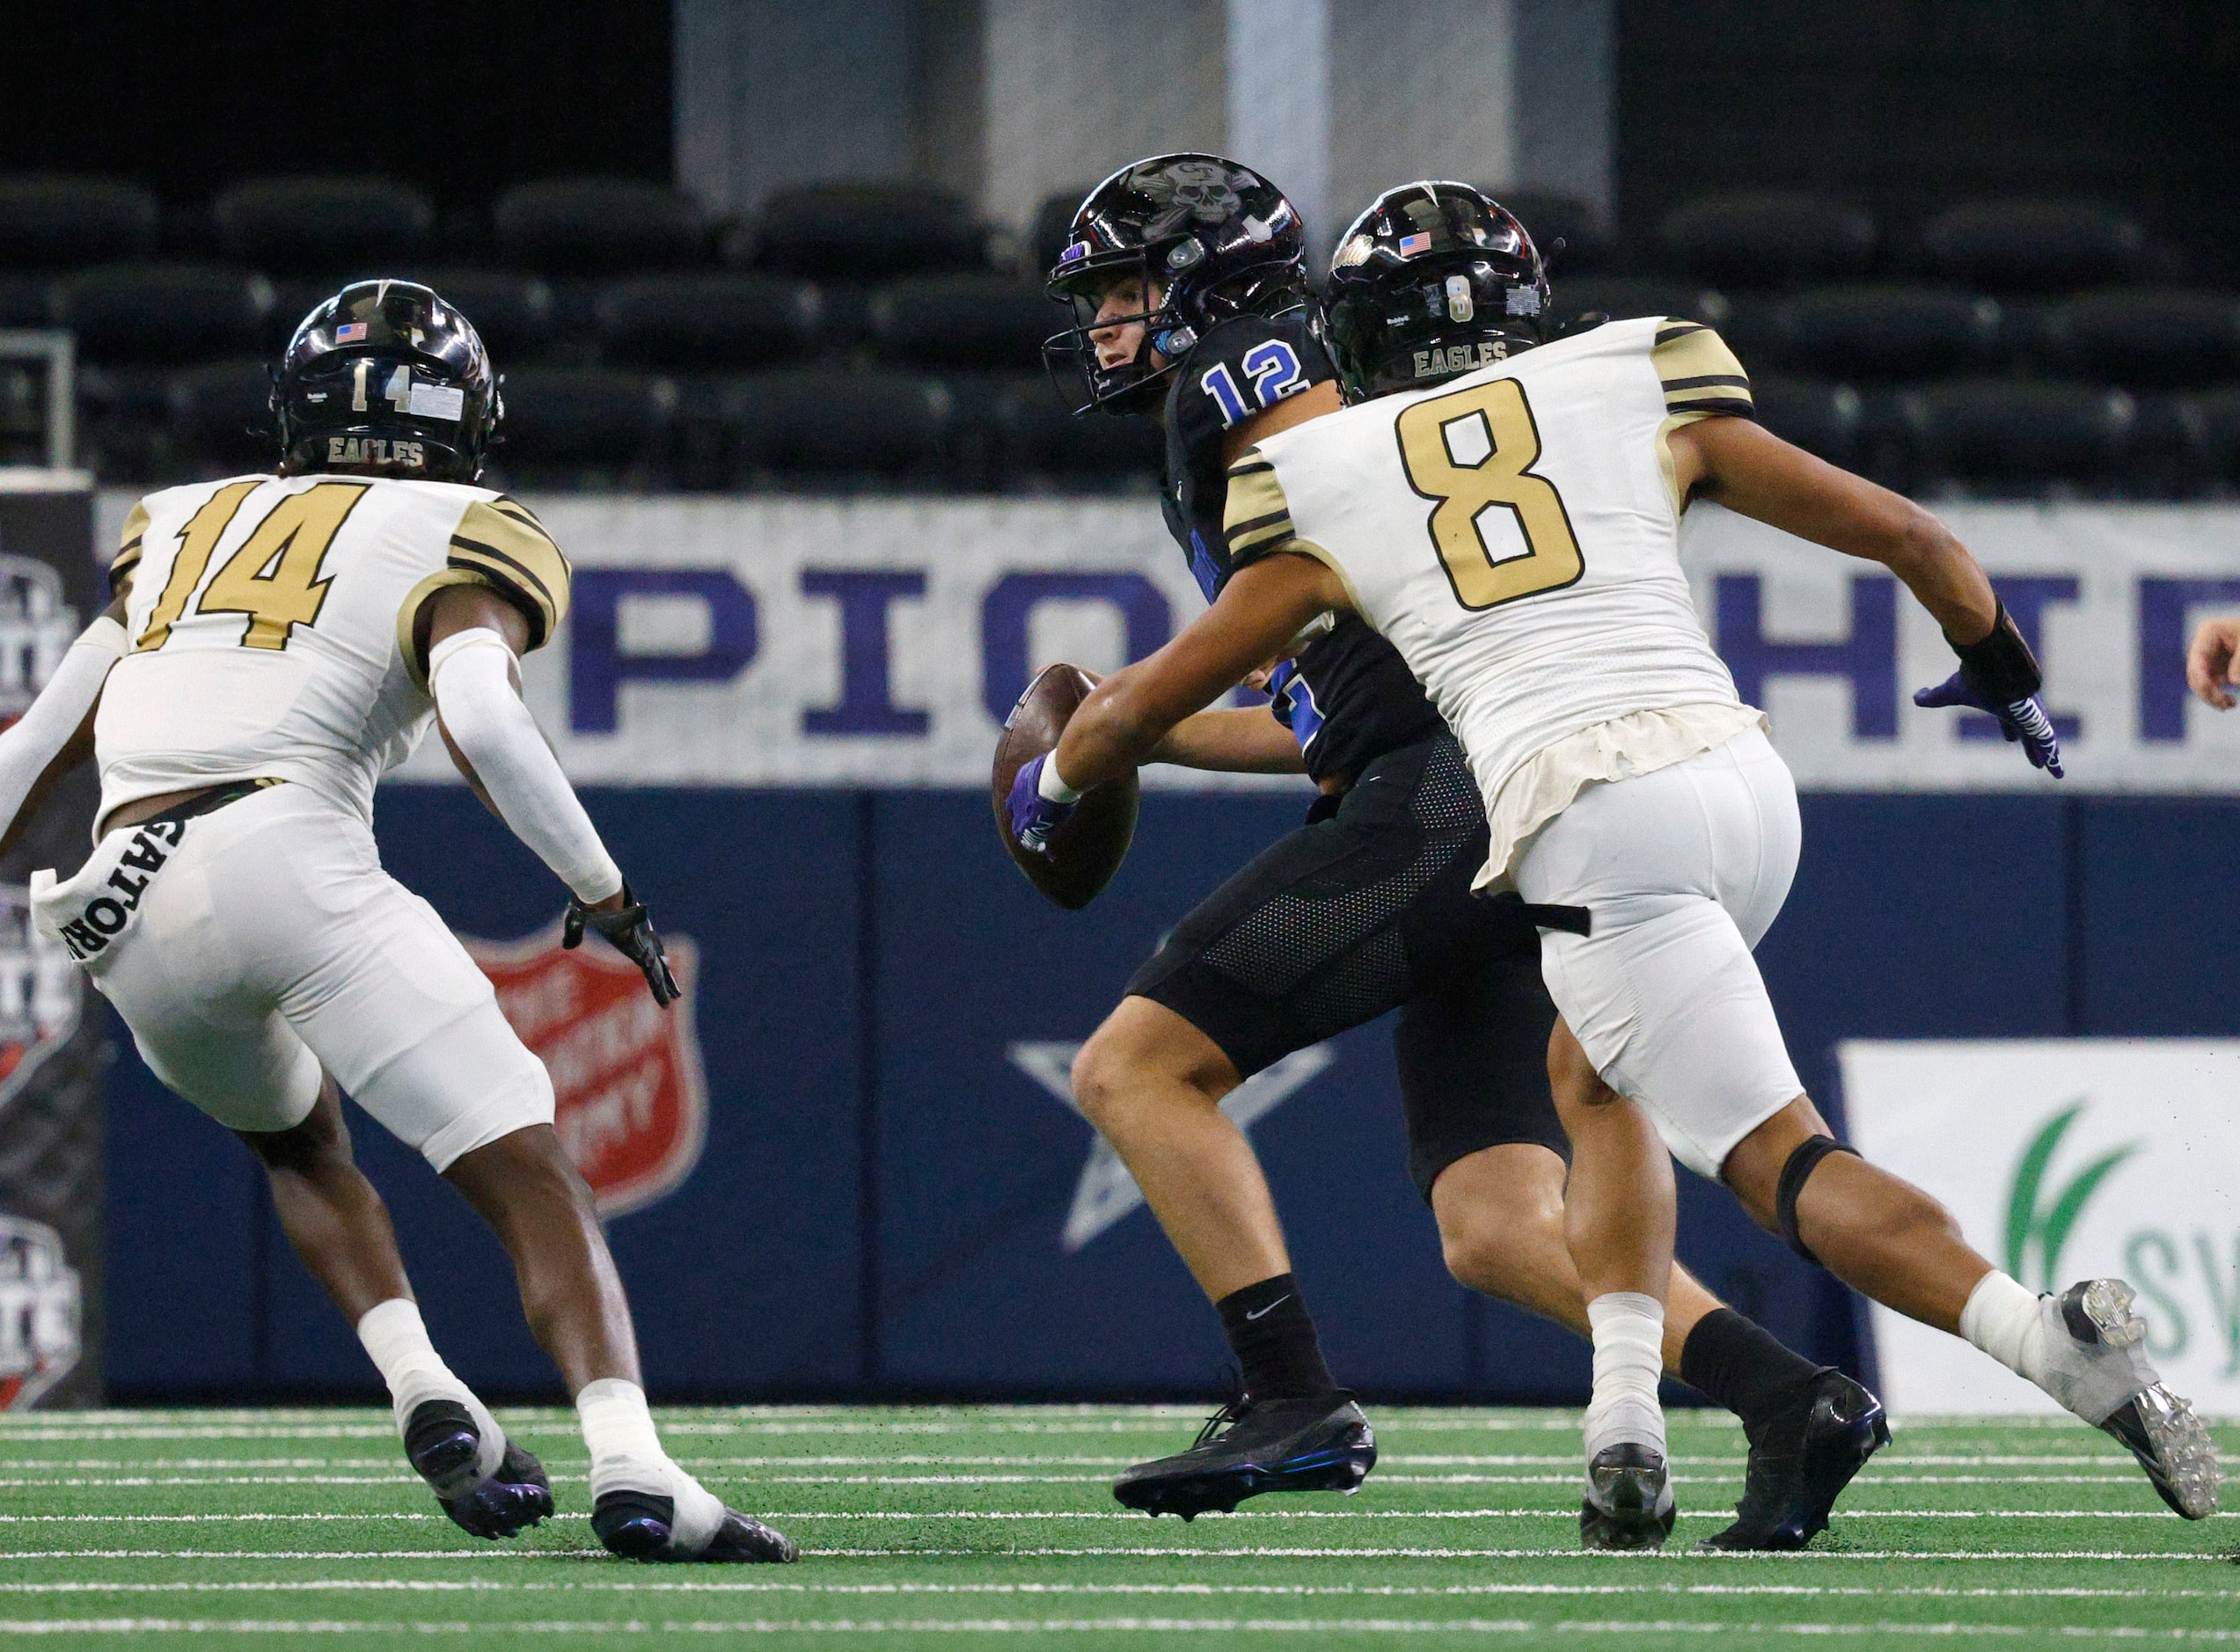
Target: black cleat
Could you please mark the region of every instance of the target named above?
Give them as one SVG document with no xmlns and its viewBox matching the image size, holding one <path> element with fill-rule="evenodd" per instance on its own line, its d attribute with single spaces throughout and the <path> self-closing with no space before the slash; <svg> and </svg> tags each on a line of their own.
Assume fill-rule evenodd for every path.
<svg viewBox="0 0 2240 1652">
<path fill-rule="evenodd" d="M 481 1440 L 479 1427 L 465 1408 L 455 1401 L 431 1400 L 414 1407 L 404 1433 L 407 1461 L 427 1480 L 450 1518 L 470 1534 L 485 1539 L 510 1538 L 553 1514 L 553 1503 L 545 1471 L 533 1454 L 509 1441 L 496 1473 L 484 1479 L 478 1473 Z"/>
<path fill-rule="evenodd" d="M 1823 1369 L 1791 1407 L 1765 1420 L 1751 1442 L 1744 1491 L 1733 1524 L 1695 1546 L 1702 1551 L 1787 1552 L 1799 1550 L 1826 1527 L 1834 1502 L 1868 1459 L 1892 1438 L 1886 1414 L 1877 1396 L 1837 1370 Z"/>
<path fill-rule="evenodd" d="M 789 1563 L 799 1560 L 798 1547 L 784 1535 L 727 1507 L 723 1523 L 705 1550 L 692 1555 L 677 1552 L 673 1545 L 674 1500 L 667 1496 L 627 1490 L 604 1493 L 597 1501 L 592 1518 L 593 1529 L 605 1547 L 621 1558 L 650 1562 L 746 1563 Z"/>
<path fill-rule="evenodd" d="M 1587 1466 L 1587 1491 L 1580 1517 L 1583 1547 L 1596 1550 L 1629 1551 L 1660 1548 L 1673 1531 L 1678 1515 L 1664 1456 L 1651 1448 L 1631 1442 L 1604 1447 Z"/>
<path fill-rule="evenodd" d="M 465 1495 L 439 1502 L 454 1523 L 473 1536 L 487 1539 L 511 1538 L 553 1515 L 554 1504 L 546 1473 L 540 1461 L 524 1448 L 509 1440 L 497 1471 Z"/>
<path fill-rule="evenodd" d="M 1267 1492 L 1332 1490 L 1351 1493 L 1358 1488 L 1377 1460 L 1373 1432 L 1349 1391 L 1337 1390 L 1313 1398 L 1255 1400 L 1246 1395 L 1224 1407 L 1207 1422 L 1190 1451 L 1131 1467 L 1116 1480 L 1113 1494 L 1121 1503 L 1153 1516 L 1172 1512 L 1188 1522 L 1204 1512 L 1232 1512 L 1240 1502 Z"/>
</svg>

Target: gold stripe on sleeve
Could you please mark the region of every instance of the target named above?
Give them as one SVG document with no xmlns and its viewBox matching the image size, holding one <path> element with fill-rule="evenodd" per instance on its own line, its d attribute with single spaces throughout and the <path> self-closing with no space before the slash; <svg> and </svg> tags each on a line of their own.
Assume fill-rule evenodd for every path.
<svg viewBox="0 0 2240 1652">
<path fill-rule="evenodd" d="M 1661 330 L 1652 351 L 1652 362 L 1665 391 L 1668 413 L 1687 423 L 1699 418 L 1724 415 L 1748 417 L 1754 412 L 1748 377 L 1736 356 L 1717 333 L 1707 327 L 1690 325 Z"/>
<path fill-rule="evenodd" d="M 448 559 L 451 569 L 469 571 L 520 607 L 531 624 L 531 649 L 545 644 L 567 614 L 572 569 L 567 559 L 531 512 L 509 499 L 493 501 L 477 501 L 467 508 L 451 537 Z"/>
<path fill-rule="evenodd" d="M 111 592 L 115 592 L 125 580 L 130 577 L 142 558 L 143 538 L 150 520 L 143 501 L 135 503 L 121 530 L 120 547 L 109 566 L 107 577 Z"/>
<path fill-rule="evenodd" d="M 1224 537 L 1233 564 L 1242 555 L 1261 552 L 1294 537 L 1291 514 L 1274 466 L 1255 448 L 1242 455 L 1229 469 L 1224 521 Z"/>
</svg>

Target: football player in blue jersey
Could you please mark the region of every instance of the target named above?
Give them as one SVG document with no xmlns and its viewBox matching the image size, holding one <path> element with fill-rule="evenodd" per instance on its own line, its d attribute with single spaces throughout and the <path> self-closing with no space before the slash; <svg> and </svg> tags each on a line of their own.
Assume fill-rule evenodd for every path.
<svg viewBox="0 0 2240 1652">
<path fill-rule="evenodd" d="M 1172 732 L 1156 758 L 1201 769 L 1307 774 L 1321 791 L 1304 825 L 1269 848 L 1180 922 L 1075 1061 L 1076 1100 L 1116 1150 L 1219 1314 L 1240 1367 L 1241 1392 L 1188 1451 L 1130 1469 L 1115 1486 L 1119 1501 L 1153 1514 L 1226 1509 L 1262 1491 L 1351 1488 L 1376 1460 L 1369 1423 L 1327 1366 L 1261 1166 L 1219 1101 L 1275 1060 L 1397 1009 L 1395 1042 L 1416 1182 L 1437 1219 L 1447 1266 L 1460 1283 L 1586 1333 L 1588 1319 L 1563 1232 L 1567 1144 L 1550 1096 L 1550 1069 L 1570 1085 L 1599 1084 L 1556 1017 L 1541 978 L 1534 913 L 1469 894 L 1489 841 L 1484 810 L 1460 748 L 1395 648 L 1351 612 L 1312 628 L 1255 679 L 1273 695 L 1269 707 L 1203 711 Z M 1308 326 L 1304 233 L 1292 202 L 1256 172 L 1212 154 L 1156 155 L 1118 171 L 1085 198 L 1048 284 L 1074 318 L 1045 347 L 1055 370 L 1080 383 L 1080 413 L 1149 416 L 1165 426 L 1165 519 L 1211 603 L 1230 574 L 1224 526 L 1227 467 L 1249 445 L 1341 404 L 1333 367 Z M 1879 1403 L 1842 1373 L 1808 1362 L 1677 1273 L 1664 1343 L 1667 1367 L 1744 1419 L 1753 1447 L 1739 1519 L 1712 1542 L 1740 1549 L 1801 1547 L 1882 1435 Z M 1538 342 L 1548 290 L 1538 254 L 1519 225 L 1518 291 L 1534 302 L 1512 315 L 1519 341 Z M 1021 789 L 1054 795 L 1046 764 L 1025 771 Z"/>
</svg>

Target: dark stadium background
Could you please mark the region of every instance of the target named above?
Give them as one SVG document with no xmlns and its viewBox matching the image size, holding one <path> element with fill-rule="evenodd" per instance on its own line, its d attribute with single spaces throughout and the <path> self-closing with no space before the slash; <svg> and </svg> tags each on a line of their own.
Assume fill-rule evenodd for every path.
<svg viewBox="0 0 2240 1652">
<path fill-rule="evenodd" d="M 867 194 L 843 165 L 777 201 L 719 211 L 638 194 L 644 250 L 532 236 L 500 204 L 523 186 L 589 174 L 670 189 L 680 142 L 675 14 L 662 3 L 184 7 L 139 3 L 0 10 L 0 325 L 78 331 L 82 456 L 105 489 L 151 486 L 253 466 L 258 364 L 345 268 L 216 205 L 240 184 L 290 175 L 377 176 L 404 186 L 398 273 L 465 271 L 483 294 L 516 423 L 501 479 L 528 492 L 1089 496 L 1151 502 L 1142 442 L 1072 427 L 1036 370 L 1045 313 L 1029 280 L 1049 219 L 957 195 L 957 152 L 985 126 L 957 40 L 988 17 L 972 0 L 826 0 L 802 85 L 843 87 L 860 63 L 900 86 L 904 163 Z M 1529 225 L 1573 244 L 1556 267 L 1558 311 L 1702 314 L 1753 367 L 1767 421 L 1805 445 L 1928 497 L 2230 501 L 2240 471 L 2240 11 L 2205 0 L 1884 0 L 1802 8 L 1774 0 L 1617 0 L 1607 18 L 1608 212 L 1541 187 L 1516 194 Z M 1142 1213 L 1070 1273 L 1018 1237 L 1051 1225 L 1085 1149 L 1081 1125 L 1046 1099 L 959 1107 L 987 1037 L 1085 1034 L 1144 950 L 1202 889 L 1296 818 L 1291 798 L 1159 796 L 1122 881 L 1080 919 L 1039 908 L 992 843 L 979 795 L 897 788 L 597 787 L 588 800 L 658 914 L 703 947 L 701 1034 L 716 1101 L 705 1159 L 678 1195 L 613 1229 L 663 1398 L 1197 1393 L 1219 1361 L 1212 1318 Z M 1809 1085 L 1831 1100 L 1841 1037 L 2240 1034 L 2228 971 L 2239 810 L 2229 800 L 1821 793 L 1806 796 L 1806 870 L 1761 958 Z M 374 1373 L 284 1249 L 247 1157 L 140 1070 L 126 1042 L 108 1084 L 107 1393 L 122 1400 L 370 1394 Z M 1562 1400 L 1584 1389 L 1584 1347 L 1449 1285 L 1402 1165 L 1382 1033 L 1370 1028 L 1337 1052 L 1349 1102 L 1257 1129 L 1339 1370 L 1380 1396 Z M 361 1151 L 392 1199 L 435 1333 L 463 1372 L 501 1394 L 549 1391 L 497 1253 L 454 1197 L 360 1116 Z M 465 931 L 518 935 L 552 917 L 550 880 L 456 787 L 385 791 L 378 825 L 392 866 Z M 1686 1189 L 1682 1247 L 1736 1303 L 1827 1360 L 1865 1358 L 1848 1300 L 1700 1185 Z M 10 177 L 95 175 L 148 192 L 85 264 L 10 238 Z M 1098 48 L 1132 75 L 1193 74 L 1204 41 L 1166 38 L 1115 5 Z M 803 114 L 795 169 L 856 151 Z M 1527 1 L 1519 26 L 1563 33 L 1565 0 Z M 1415 102 L 1407 81 L 1347 93 L 1369 109 Z M 2052 202 L 2028 223 L 1979 208 Z"/>
</svg>

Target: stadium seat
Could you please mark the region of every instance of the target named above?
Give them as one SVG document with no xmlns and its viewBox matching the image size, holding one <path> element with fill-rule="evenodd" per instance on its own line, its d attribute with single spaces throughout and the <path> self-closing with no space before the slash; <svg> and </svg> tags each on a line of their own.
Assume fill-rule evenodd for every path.
<svg viewBox="0 0 2240 1652">
<path fill-rule="evenodd" d="M 2073 290 L 2136 279 L 2147 265 L 2148 245 L 2139 223 L 2115 209 L 2089 202 L 2023 200 L 1976 202 L 1954 208 L 1930 219 L 1921 230 L 1922 248 L 1930 270 L 1944 280 L 1998 292 Z"/>
<path fill-rule="evenodd" d="M 1551 282 L 1551 317 L 1559 325 L 1598 311 L 1614 320 L 1649 316 L 1674 316 L 1724 326 L 1730 314 L 1729 306 L 1719 294 L 1679 283 L 1629 277 L 1587 277 Z"/>
<path fill-rule="evenodd" d="M 1603 230 L 1591 205 L 1577 197 L 1526 190 L 1506 190 L 1488 186 L 1484 191 L 1520 220 L 1556 277 L 1607 271 L 1614 261 L 1615 240 Z M 1559 252 L 1556 245 L 1559 239 L 1564 244 Z"/>
<path fill-rule="evenodd" d="M 814 288 L 778 278 L 732 272 L 647 274 L 617 281 L 598 295 L 596 310 L 597 330 L 604 358 L 613 364 L 684 370 L 721 370 L 762 365 L 801 354 L 814 335 L 818 303 Z"/>
<path fill-rule="evenodd" d="M 700 261 L 708 237 L 700 210 L 692 201 L 672 189 L 636 179 L 609 176 L 550 179 L 514 187 L 497 198 L 492 213 L 494 243 L 502 259 L 516 267 L 545 274 L 587 274 L 677 266 Z"/>
<path fill-rule="evenodd" d="M 1946 289 L 1896 286 L 1851 286 L 1820 289 L 1800 296 L 1781 306 L 1775 328 L 1782 358 L 1805 371 L 1828 377 L 1865 380 L 1923 379 L 1986 371 L 1993 366 L 2000 339 L 2001 308 L 1990 300 Z"/>
<path fill-rule="evenodd" d="M 1848 386 L 1820 380 L 1767 374 L 1753 376 L 1753 396 L 1758 420 L 1775 435 L 1835 464 L 1856 470 L 1860 462 L 1862 403 L 1859 394 Z"/>
<path fill-rule="evenodd" d="M 55 322 L 75 332 L 82 357 L 94 362 L 179 362 L 253 352 L 263 347 L 274 299 L 272 285 L 260 275 L 226 267 L 148 263 L 115 265 L 84 271 L 56 282 L 53 309 Z"/>
<path fill-rule="evenodd" d="M 2075 297 L 2053 312 L 2047 330 L 2048 354 L 2064 372 L 2101 383 L 2149 389 L 2207 385 L 2240 378 L 2240 298 L 2229 294 L 2166 289 L 2119 289 Z"/>
<path fill-rule="evenodd" d="M 2240 488 L 2240 384 L 2223 386 L 2192 398 L 2191 416 L 2202 464 L 2208 476 L 2229 489 Z"/>
<path fill-rule="evenodd" d="M 2097 492 L 2117 488 L 2137 420 L 2136 404 L 2124 392 L 2061 383 L 1987 379 L 1958 381 L 1910 391 L 1901 404 L 1911 433 L 1915 478 L 1919 484 L 1962 483 L 1998 492 L 2041 491 L 2052 484 Z"/>
<path fill-rule="evenodd" d="M 1027 254 L 1033 263 L 1024 274 L 1037 282 L 1055 266 L 1067 242 L 1067 233 L 1074 215 L 1096 183 L 1091 180 L 1072 189 L 1057 191 L 1044 197 L 1037 209 L 1029 230 Z"/>
<path fill-rule="evenodd" d="M 794 187 L 771 194 L 739 235 L 726 240 L 725 260 L 767 271 L 823 281 L 873 281 L 906 274 L 982 269 L 987 265 L 988 232 L 960 196 L 926 185 L 889 182 L 838 182 Z"/>
<path fill-rule="evenodd" d="M 434 206 L 422 193 L 391 180 L 369 177 L 299 177 L 263 179 L 238 185 L 216 196 L 211 209 L 220 249 L 225 257 L 272 273 L 345 272 L 347 275 L 384 273 L 385 267 L 424 254 L 436 219 Z"/>
<path fill-rule="evenodd" d="M 148 190 L 121 180 L 54 175 L 0 177 L 0 267 L 55 269 L 123 261 L 151 257 L 158 245 L 161 217 L 157 201 Z"/>
<path fill-rule="evenodd" d="M 1768 191 L 1711 196 L 1686 204 L 1665 215 L 1658 236 L 1671 267 L 1690 278 L 1724 287 L 1748 289 L 1853 280 L 1864 274 L 1877 242 L 1875 220 L 1861 208 L 1840 201 L 1801 192 Z"/>
<path fill-rule="evenodd" d="M 794 370 L 745 376 L 728 384 L 722 407 L 734 479 L 741 482 L 771 479 L 843 489 L 864 480 L 940 484 L 949 480 L 948 450 L 954 401 L 938 379 L 906 373 Z"/>
<path fill-rule="evenodd" d="M 999 486 L 1014 489 L 1023 481 L 1038 480 L 1046 484 L 1132 482 L 1156 486 L 1163 454 L 1162 428 L 1149 420 L 1113 418 L 1097 413 L 1078 416 L 1045 376 L 1015 378 L 1004 384 L 992 403 Z"/>
<path fill-rule="evenodd" d="M 242 473 L 271 469 L 275 461 L 275 438 L 270 432 L 271 362 L 263 357 L 246 357 L 213 362 L 187 369 L 172 376 L 169 388 L 171 433 L 174 457 L 184 465 L 204 473 Z"/>
<path fill-rule="evenodd" d="M 511 482 L 560 486 L 620 483 L 641 486 L 657 480 L 677 394 L 675 385 L 663 377 L 611 369 L 532 368 L 508 375 L 503 388 L 505 415 L 493 462 Z"/>
<path fill-rule="evenodd" d="M 51 282 L 46 276 L 0 270 L 0 328 L 43 328 L 51 324 Z"/>
<path fill-rule="evenodd" d="M 873 295 L 868 307 L 872 330 L 884 359 L 937 368 L 995 371 L 1032 371 L 1040 365 L 1042 341 L 1067 323 L 1066 311 L 1045 298 L 1038 289 L 1005 276 L 955 275 L 903 281 Z"/>
</svg>

